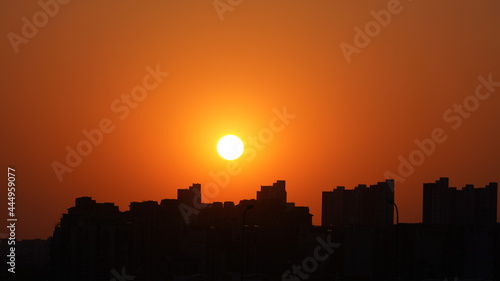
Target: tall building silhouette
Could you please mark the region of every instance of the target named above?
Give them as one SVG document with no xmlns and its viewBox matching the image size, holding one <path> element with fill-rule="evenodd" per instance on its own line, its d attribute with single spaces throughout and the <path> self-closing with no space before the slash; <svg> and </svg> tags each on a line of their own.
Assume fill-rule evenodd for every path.
<svg viewBox="0 0 500 281">
<path fill-rule="evenodd" d="M 109 280 L 109 270 L 123 264 L 126 256 L 123 245 L 126 241 L 127 226 L 117 206 L 112 203 L 97 203 L 89 197 L 76 198 L 75 206 L 68 209 L 68 213 L 63 215 L 60 222 L 54 230 L 51 248 L 51 277 L 55 280 Z"/>
<path fill-rule="evenodd" d="M 351 190 L 340 187 L 322 193 L 322 226 L 313 226 L 308 207 L 297 206 L 292 202 L 287 202 L 286 182 L 281 180 L 269 185 L 261 186 L 254 199 L 240 200 L 238 204 L 227 202 L 201 203 L 202 185 L 194 184 L 187 189 L 179 189 L 177 198 L 158 201 L 130 202 L 129 210 L 121 211 L 112 203 L 98 203 L 90 197 L 77 198 L 75 203 L 61 219 L 49 241 L 20 241 L 19 246 L 19 268 L 30 266 L 34 269 L 27 275 L 20 275 L 22 280 L 82 281 L 91 280 L 122 280 L 117 276 L 125 273 L 136 280 L 215 280 L 230 281 L 239 280 L 243 271 L 249 280 L 396 280 L 419 281 L 428 279 L 441 280 L 456 276 L 461 280 L 469 278 L 482 278 L 486 280 L 500 280 L 500 224 L 496 223 L 497 183 L 491 183 L 482 189 L 467 185 L 460 190 L 449 187 L 448 178 L 441 178 L 434 183 L 424 184 L 424 223 L 393 223 L 394 180 L 387 180 L 370 186 L 360 185 Z M 50 246 L 50 263 L 42 259 Z M 1 241 L 0 250 L 6 249 L 6 244 Z"/>
<path fill-rule="evenodd" d="M 270 202 L 280 204 L 286 203 L 287 197 L 287 195 L 285 185 L 285 181 L 283 180 L 279 180 L 271 186 L 261 186 L 261 191 L 257 191 L 257 193 L 256 197 L 258 202 Z"/>
<path fill-rule="evenodd" d="M 50 262 L 50 280 L 63 281 L 109 280 L 115 278 L 112 271 L 121 273 L 122 268 L 126 268 L 127 274 L 136 276 L 138 280 L 182 280 L 188 280 L 195 275 L 200 275 L 203 280 L 234 280 L 233 276 L 241 273 L 243 263 L 247 273 L 257 273 L 278 276 L 292 263 L 299 263 L 307 253 L 308 245 L 316 238 L 309 235 L 312 224 L 312 217 L 308 207 L 301 207 L 286 201 L 285 181 L 278 181 L 271 186 L 263 186 L 257 193 L 258 199 L 242 200 L 236 205 L 232 202 L 201 203 L 201 184 L 194 184 L 187 189 L 178 189 L 178 199 L 163 199 L 159 205 L 157 201 L 131 202 L 129 210 L 122 212 L 112 203 L 98 203 L 90 197 L 77 198 L 75 206 L 68 209 L 55 229 L 51 245 Z M 187 221 L 186 213 L 182 213 L 180 206 L 193 208 Z M 242 220 L 245 212 L 247 220 Z"/>
<path fill-rule="evenodd" d="M 322 193 L 322 226 L 343 225 L 348 225 L 352 224 L 359 225 L 367 225 L 376 226 L 393 224 L 394 208 L 392 202 L 394 202 L 394 180 L 389 179 L 384 182 L 379 182 L 374 185 L 368 186 L 361 184 L 351 190 L 346 190 L 344 186 L 339 186 L 332 191 L 326 191 Z"/>
<path fill-rule="evenodd" d="M 497 211 L 497 183 L 491 182 L 483 188 L 476 188 L 472 185 L 467 185 L 461 189 L 450 187 L 448 178 L 442 177 L 434 183 L 424 183 L 423 188 L 423 223 L 430 224 L 466 225 L 479 224 L 495 224 Z"/>
<path fill-rule="evenodd" d="M 201 184 L 197 183 L 193 183 L 188 189 L 178 189 L 178 198 L 177 200 L 181 203 L 183 203 L 189 206 L 194 207 L 199 206 L 201 203 Z"/>
</svg>

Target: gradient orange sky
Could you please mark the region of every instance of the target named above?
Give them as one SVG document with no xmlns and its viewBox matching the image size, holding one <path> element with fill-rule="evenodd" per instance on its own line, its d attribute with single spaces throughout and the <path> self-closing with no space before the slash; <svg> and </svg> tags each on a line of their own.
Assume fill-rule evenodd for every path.
<svg viewBox="0 0 500 281">
<path fill-rule="evenodd" d="M 9 38 L 11 32 L 21 37 L 25 17 L 32 22 L 34 14 L 42 10 L 37 1 L 1 1 L 0 6 L 2 39 L 0 45 L 2 55 L 0 92 L 2 165 L 5 172 L 1 203 L 0 221 L 5 222 L 7 212 L 6 169 L 14 166 L 17 176 L 16 210 L 18 217 L 17 238 L 47 238 L 67 208 L 73 206 L 75 197 L 91 196 L 99 202 L 114 202 L 126 211 L 130 201 L 157 200 L 176 197 L 176 190 L 197 182 L 203 185 L 213 181 L 209 173 L 225 171 L 227 162 L 218 156 L 215 147 L 219 138 L 227 134 L 239 135 L 246 142 L 270 126 L 275 110 L 297 115 L 260 150 L 239 160 L 240 172 L 230 178 L 230 183 L 212 199 L 204 197 L 203 202 L 232 201 L 254 198 L 261 185 L 269 185 L 279 178 L 287 181 L 288 200 L 310 208 L 315 225 L 321 222 L 321 192 L 343 185 L 350 189 L 360 183 L 371 184 L 384 180 L 386 171 L 397 172 L 401 154 L 406 160 L 417 147 L 414 141 L 431 137 L 433 129 L 442 128 L 447 137 L 404 182 L 396 182 L 396 197 L 402 222 L 421 222 L 422 182 L 433 182 L 441 176 L 449 177 L 451 186 L 461 187 L 470 183 L 478 187 L 494 181 L 500 182 L 500 131 L 500 86 L 486 99 L 454 130 L 459 114 L 452 112 L 447 123 L 442 114 L 475 93 L 479 75 L 500 82 L 500 3 L 496 1 L 366 1 L 289 0 L 285 1 L 243 0 L 219 17 L 212 0 L 186 1 L 72 1 L 59 5 L 59 9 L 33 36 L 18 46 L 17 54 Z M 65 173 L 61 183 L 51 167 L 54 161 L 65 163 L 66 145 L 75 148 L 84 138 L 82 131 L 96 129 L 104 118 L 115 127 L 71 173 Z M 121 107 L 120 95 L 129 95 L 134 87 L 142 85 L 148 66 L 154 69 L 158 64 L 161 71 L 170 73 L 125 117 L 110 107 L 116 99 Z M 397 5 L 399 12 L 392 14 L 390 22 L 371 38 L 370 42 L 347 60 L 339 46 L 343 42 L 355 46 L 356 26 L 362 30 L 375 17 L 369 11 L 387 10 L 389 5 Z"/>
</svg>

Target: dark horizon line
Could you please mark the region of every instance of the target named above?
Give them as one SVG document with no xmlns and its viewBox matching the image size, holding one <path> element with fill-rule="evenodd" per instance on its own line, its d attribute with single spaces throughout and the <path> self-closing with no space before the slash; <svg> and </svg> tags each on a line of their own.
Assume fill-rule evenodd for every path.
<svg viewBox="0 0 500 281">
<path fill-rule="evenodd" d="M 472 184 L 466 184 L 460 189 L 453 187 L 447 186 L 447 189 L 453 190 L 460 191 L 472 188 L 473 190 L 480 189 L 485 189 L 491 186 L 495 187 L 499 184 L 496 182 L 491 182 L 483 187 L 476 187 Z M 155 200 L 131 201 L 128 207 L 128 210 L 124 210 L 123 212 L 128 212 L 132 203 L 154 202 L 160 206 L 163 200 L 175 200 L 179 201 L 179 198 L 175 199 L 165 198 L 158 201 Z M 200 204 L 207 206 L 213 205 L 215 203 L 223 203 L 230 202 L 234 204 L 236 201 L 213 201 L 209 203 L 202 203 L 201 200 L 202 196 L 200 196 Z M 423 224 L 423 214 L 418 222 L 393 222 L 392 226 L 393 225 L 398 224 Z M 390 186 L 392 192 L 395 192 L 395 179 L 387 179 L 383 182 L 378 182 L 378 184 L 383 183 L 388 183 L 392 182 L 392 187 Z M 374 187 L 364 184 L 359 184 L 351 189 L 344 189 L 347 190 L 355 190 L 359 188 L 369 188 Z M 21 239 L 17 241 L 30 240 L 47 240 L 54 236 L 50 235 L 46 238 Z M 441 177 L 434 183 L 438 183 L 444 181 L 448 183 L 449 177 Z M 342 189 L 346 188 L 343 186 L 337 186 L 331 191 L 321 191 L 321 193 L 332 192 L 340 188 Z M 257 199 L 254 198 L 250 199 L 240 199 L 238 205 L 246 201 L 256 201 Z M 119 208 L 119 206 L 114 204 L 116 202 L 102 202 L 101 204 L 111 204 L 114 206 Z M 81 196 L 75 198 L 75 203 L 78 198 L 88 198 L 93 200 L 91 196 Z M 319 224 L 312 224 L 313 227 L 324 227 L 321 223 Z M 423 187 L 422 189 L 429 184 L 435 184 L 433 183 L 426 183 L 422 183 Z M 281 182 L 286 183 L 286 180 L 276 180 L 276 183 Z M 201 183 L 192 183 L 194 184 L 191 186 L 198 185 L 201 187 Z M 309 209 L 309 206 L 296 206 L 299 207 L 305 207 Z M 0 238 L 0 241 L 8 239 L 6 238 Z M 76 205 L 76 204 L 74 205 L 65 210 L 68 210 Z M 178 189 L 178 191 L 183 190 L 189 190 L 187 189 Z M 420 210 L 424 210 L 423 206 L 421 206 Z M 287 203 L 291 203 L 296 204 L 293 202 L 284 202 Z M 498 217 L 496 223 L 499 224 Z M 55 224 L 56 227 L 59 223 L 59 222 Z M 261 185 L 262 188 L 266 185 Z M 66 212 L 62 213 L 63 216 Z M 179 204 L 183 204 L 180 201 Z M 310 215 L 314 216 L 313 214 Z"/>
</svg>

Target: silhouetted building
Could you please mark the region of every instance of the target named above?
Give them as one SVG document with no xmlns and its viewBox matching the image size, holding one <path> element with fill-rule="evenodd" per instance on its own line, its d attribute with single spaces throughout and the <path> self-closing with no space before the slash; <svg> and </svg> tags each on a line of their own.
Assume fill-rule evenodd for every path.
<svg viewBox="0 0 500 281">
<path fill-rule="evenodd" d="M 389 179 L 384 182 L 379 182 L 375 185 L 368 186 L 360 184 L 352 190 L 346 190 L 344 186 L 339 186 L 332 191 L 326 191 L 322 193 L 322 226 L 343 225 L 355 224 L 364 225 L 389 225 L 393 224 L 393 220 L 394 184 L 394 180 Z"/>
<path fill-rule="evenodd" d="M 264 203 L 269 202 L 277 204 L 283 204 L 287 202 L 287 195 L 285 185 L 285 181 L 283 180 L 279 180 L 271 186 L 261 186 L 261 190 L 257 191 L 257 195 L 256 198 L 259 203 Z"/>
<path fill-rule="evenodd" d="M 8 269 L 12 267 L 7 263 L 10 262 L 10 258 L 3 258 L 4 262 L 0 264 L 0 280 L 12 280 L 33 281 L 48 280 L 49 272 L 49 247 L 51 239 L 46 240 L 38 239 L 16 240 L 15 245 L 9 245 L 8 243 L 9 239 L 0 239 L 0 252 L 3 255 L 11 255 L 10 247 L 15 246 L 15 260 L 14 273 L 9 272 Z"/>
<path fill-rule="evenodd" d="M 54 231 L 53 241 L 51 249 L 51 280 L 57 281 L 92 280 L 108 280 L 122 274 L 122 270 L 140 280 L 182 280 L 188 276 L 216 280 L 228 280 L 235 272 L 240 274 L 243 258 L 247 274 L 264 274 L 278 276 L 289 266 L 289 261 L 303 259 L 307 252 L 308 234 L 312 224 L 312 217 L 308 207 L 299 207 L 290 202 L 286 202 L 285 181 L 279 181 L 270 186 L 263 186 L 258 196 L 260 200 L 242 200 L 237 206 L 232 202 L 201 203 L 201 184 L 194 184 L 188 189 L 179 189 L 177 199 L 163 199 L 159 205 L 157 201 L 132 202 L 128 211 L 122 212 L 113 203 L 97 203 L 89 197 L 76 198 L 75 207 L 69 208 Z M 179 206 L 182 204 L 193 208 L 187 221 Z M 253 206 L 247 215 L 245 223 L 241 220 L 249 205 Z"/>
<path fill-rule="evenodd" d="M 97 203 L 89 197 L 76 198 L 76 206 L 68 209 L 68 213 L 63 215 L 59 225 L 55 227 L 51 247 L 51 279 L 68 281 L 79 280 L 83 281 L 90 280 L 110 280 L 110 269 L 115 268 L 119 269 L 125 264 L 126 250 L 123 245 L 127 243 L 127 226 L 117 206 L 112 203 Z"/>
<path fill-rule="evenodd" d="M 177 200 L 181 203 L 183 203 L 189 206 L 194 207 L 199 206 L 201 203 L 201 184 L 197 183 L 193 183 L 189 188 L 190 189 L 178 189 L 178 193 Z"/>
<path fill-rule="evenodd" d="M 495 224 L 497 212 L 497 183 L 491 182 L 483 188 L 476 188 L 472 185 L 467 185 L 460 190 L 454 187 L 449 187 L 449 182 L 448 178 L 441 178 L 434 183 L 424 183 L 423 188 L 423 223 L 430 224 L 460 224 L 464 225 L 477 224 Z"/>
<path fill-rule="evenodd" d="M 496 183 L 491 183 L 484 188 L 477 189 L 469 185 L 459 191 L 448 187 L 448 179 L 442 178 L 434 184 L 424 185 L 424 200 L 431 200 L 427 208 L 436 208 L 442 213 L 430 214 L 440 220 L 440 224 L 393 224 L 394 181 L 390 180 L 369 186 L 360 185 L 350 191 L 342 187 L 323 193 L 323 227 L 312 226 L 312 217 L 308 207 L 297 206 L 292 202 L 286 202 L 286 182 L 280 180 L 270 186 L 262 186 L 255 199 L 243 199 L 237 204 L 230 202 L 201 203 L 201 185 L 195 183 L 188 189 L 178 190 L 178 199 L 163 199 L 159 205 L 157 201 L 131 202 L 128 210 L 121 213 L 113 203 L 97 203 L 89 197 L 76 198 L 75 206 L 68 209 L 55 229 L 53 239 L 30 241 L 19 244 L 19 269 L 29 267 L 36 269 L 21 277 L 28 281 L 39 277 L 53 281 L 120 280 L 162 281 L 167 280 L 240 280 L 241 273 L 245 272 L 246 280 L 392 280 L 419 281 L 432 278 L 439 280 L 447 278 L 482 278 L 486 280 L 500 280 L 500 224 L 490 222 L 495 219 L 492 210 L 496 211 Z M 449 221 L 458 220 L 449 213 L 443 212 L 443 203 L 449 204 L 444 206 L 456 212 L 463 206 L 464 222 L 473 220 L 474 224 L 442 224 L 443 218 Z M 50 244 L 50 273 L 47 279 L 44 252 Z M 179 206 L 190 206 L 188 221 Z M 0 250 L 7 250 L 5 240 L 0 240 Z M 472 215 L 464 214 L 472 210 Z"/>
<path fill-rule="evenodd" d="M 332 235 L 335 242 L 341 244 L 334 254 L 335 263 L 331 265 L 339 280 L 395 280 L 396 272 L 400 280 L 409 281 L 436 280 L 464 280 L 500 280 L 500 224 L 482 226 L 466 225 L 449 225 L 413 224 L 402 223 L 398 225 L 381 226 L 347 225 L 333 227 Z"/>
</svg>

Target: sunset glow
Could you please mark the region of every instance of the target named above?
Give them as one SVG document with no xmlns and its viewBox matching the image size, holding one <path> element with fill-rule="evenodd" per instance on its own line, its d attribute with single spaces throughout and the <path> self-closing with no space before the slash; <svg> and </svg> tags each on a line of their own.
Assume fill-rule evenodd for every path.
<svg viewBox="0 0 500 281">
<path fill-rule="evenodd" d="M 236 201 L 253 198 L 260 185 L 286 179 L 289 201 L 311 208 L 315 226 L 321 223 L 321 192 L 340 186 L 352 187 L 386 180 L 391 177 L 396 180 L 395 200 L 400 204 L 401 222 L 412 223 L 422 222 L 422 182 L 434 182 L 438 177 L 450 177 L 450 186 L 485 185 L 492 181 L 500 182 L 499 120 L 500 40 L 498 34 L 500 2 L 488 0 L 481 4 L 470 1 L 318 1 L 227 1 L 215 7 L 221 1 L 150 1 L 147 5 L 139 1 L 100 2 L 94 1 L 5 1 L 0 12 L 4 21 L 0 28 L 3 38 L 0 88 L 4 134 L 2 156 L 5 167 L 12 166 L 19 174 L 18 214 L 23 223 L 16 231 L 19 239 L 47 238 L 52 235 L 54 225 L 79 196 L 91 196 L 98 202 L 114 202 L 123 211 L 134 201 L 175 198 L 178 190 L 198 181 L 203 186 L 220 186 L 213 198 L 203 197 L 202 201 Z M 216 143 L 227 134 L 235 135 L 245 142 L 245 151 L 238 157 L 220 155 Z M 7 204 L 5 192 L 0 198 L 3 207 Z"/>
<path fill-rule="evenodd" d="M 0 280 L 40 280 L 63 281 L 94 280 L 216 280 L 220 281 L 321 280 L 371 281 L 376 280 L 441 280 L 457 276 L 458 280 L 500 280 L 500 204 L 497 187 L 500 182 L 500 1 L 420 1 L 406 0 L 316 1 L 184 0 L 109 1 L 34 0 L 1 2 L 0 80 L 2 187 L 0 194 L 0 253 L 4 259 Z M 7 269 L 20 272 L 16 278 L 6 278 Z"/>
</svg>

